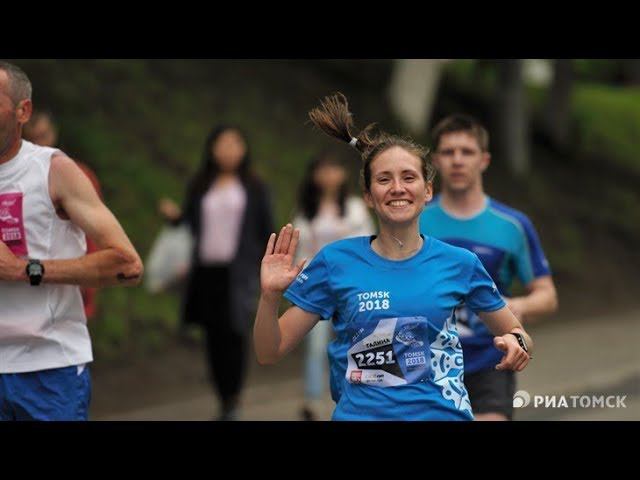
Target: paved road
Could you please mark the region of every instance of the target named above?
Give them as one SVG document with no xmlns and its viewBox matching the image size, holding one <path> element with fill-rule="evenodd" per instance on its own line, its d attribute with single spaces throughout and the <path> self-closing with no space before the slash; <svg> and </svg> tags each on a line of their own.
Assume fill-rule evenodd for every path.
<svg viewBox="0 0 640 480">
<path fill-rule="evenodd" d="M 516 420 L 640 420 L 640 310 L 620 315 L 595 317 L 579 321 L 555 322 L 551 320 L 528 327 L 536 343 L 536 355 L 529 368 L 519 376 L 518 390 L 525 390 L 532 399 L 530 406 L 516 410 Z M 299 351 L 281 365 L 270 367 L 252 365 L 241 420 L 298 420 L 298 412 L 301 402 L 302 382 L 299 365 L 301 356 Z M 183 398 L 164 403 L 142 405 L 119 412 L 97 413 L 92 420 L 209 420 L 214 416 L 216 401 L 204 384 L 200 392 L 192 392 Z M 580 407 L 580 402 L 584 405 L 593 403 L 592 397 L 604 398 L 622 396 L 625 408 Z M 329 419 L 334 405 L 327 395 L 322 404 L 321 419 Z M 555 395 L 556 407 L 540 405 L 534 409 L 535 396 L 551 401 Z M 577 408 L 572 408 L 572 396 L 576 396 Z M 564 408 L 563 395 L 569 408 Z"/>
</svg>

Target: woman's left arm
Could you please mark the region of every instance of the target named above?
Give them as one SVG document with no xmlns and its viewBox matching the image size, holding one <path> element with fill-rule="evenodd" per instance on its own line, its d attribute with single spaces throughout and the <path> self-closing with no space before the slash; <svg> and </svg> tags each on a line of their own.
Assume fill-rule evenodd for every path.
<svg viewBox="0 0 640 480">
<path fill-rule="evenodd" d="M 505 353 L 501 361 L 496 367 L 497 370 L 510 370 L 521 371 L 528 365 L 533 349 L 533 342 L 531 338 L 524 329 L 521 324 L 508 307 L 506 306 L 492 312 L 477 312 L 480 317 L 494 335 L 494 346 Z M 517 335 L 513 334 L 518 334 L 522 336 L 526 350 L 521 346 Z"/>
</svg>

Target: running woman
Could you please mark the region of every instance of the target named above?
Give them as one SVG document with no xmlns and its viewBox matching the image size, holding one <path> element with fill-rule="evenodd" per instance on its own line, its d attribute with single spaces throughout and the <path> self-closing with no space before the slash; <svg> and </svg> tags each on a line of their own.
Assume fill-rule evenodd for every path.
<svg viewBox="0 0 640 480">
<path fill-rule="evenodd" d="M 411 141 L 381 132 L 374 136 L 371 125 L 355 136 L 350 132 L 354 127 L 346 98 L 340 94 L 326 99 L 310 113 L 311 121 L 324 132 L 353 146 L 361 153 L 363 162 L 364 201 L 375 211 L 379 225 L 379 235 L 345 239 L 324 246 L 302 273 L 305 260 L 294 263 L 300 233 L 289 224 L 270 236 L 261 266 L 261 296 L 254 326 L 254 344 L 260 364 L 274 364 L 293 349 L 319 320 L 331 318 L 342 350 L 332 360 L 345 372 L 339 399 L 333 414 L 333 420 L 473 420 L 473 414 L 463 379 L 463 359 L 456 326 L 455 308 L 463 302 L 480 315 L 495 336 L 494 342 L 504 355 L 495 368 L 521 371 L 528 364 L 533 342 L 505 303 L 492 280 L 473 253 L 418 233 L 418 220 L 426 202 L 432 198 L 432 180 L 435 173 L 425 149 Z M 294 303 L 278 318 L 282 296 Z"/>
</svg>

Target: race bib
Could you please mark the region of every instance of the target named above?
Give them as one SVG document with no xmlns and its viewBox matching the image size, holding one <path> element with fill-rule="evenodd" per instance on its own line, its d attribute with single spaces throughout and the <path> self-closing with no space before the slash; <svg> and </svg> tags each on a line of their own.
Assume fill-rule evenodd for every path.
<svg viewBox="0 0 640 480">
<path fill-rule="evenodd" d="M 24 228 L 22 207 L 23 205 L 23 193 L 6 193 L 0 195 L 0 239 L 7 245 L 14 255 L 19 256 L 27 256 L 28 252 Z"/>
<path fill-rule="evenodd" d="M 351 383 L 384 387 L 390 387 L 428 381 L 430 371 L 430 348 L 428 340 L 428 325 L 426 317 L 400 317 L 380 320 L 374 327 L 363 322 L 354 324 L 353 344 L 348 351 L 348 366 L 346 374 L 346 380 Z"/>
</svg>

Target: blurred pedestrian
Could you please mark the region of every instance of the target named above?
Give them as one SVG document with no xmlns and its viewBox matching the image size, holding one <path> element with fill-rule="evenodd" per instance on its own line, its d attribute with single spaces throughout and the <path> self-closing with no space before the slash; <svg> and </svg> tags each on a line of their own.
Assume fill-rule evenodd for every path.
<svg viewBox="0 0 640 480">
<path fill-rule="evenodd" d="M 304 259 L 294 264 L 300 233 L 289 224 L 270 236 L 262 261 L 261 274 L 262 291 L 254 328 L 254 343 L 258 360 L 262 364 L 274 364 L 295 347 L 319 320 L 332 318 L 341 354 L 331 360 L 344 372 L 338 401 L 333 420 L 471 420 L 473 416 L 463 381 L 463 359 L 456 328 L 455 309 L 464 300 L 494 332 L 494 342 L 505 354 L 494 368 L 520 370 L 527 366 L 532 346 L 530 338 L 497 291 L 496 287 L 476 256 L 468 251 L 420 234 L 418 220 L 426 202 L 432 198 L 433 169 L 426 150 L 412 141 L 382 132 L 374 134 L 370 125 L 354 137 L 352 117 L 345 96 L 329 97 L 309 114 L 312 122 L 324 132 L 356 148 L 363 160 L 364 200 L 378 218 L 379 234 L 339 240 L 322 248 L 303 272 Z M 294 304 L 279 317 L 279 306 L 282 295 Z"/>
<path fill-rule="evenodd" d="M 190 227 L 194 240 L 193 252 L 182 309 L 182 324 L 195 324 L 203 327 L 206 338 L 206 352 L 211 382 L 220 399 L 221 407 L 217 420 L 237 420 L 239 415 L 241 391 L 245 380 L 248 360 L 248 338 L 259 292 L 259 268 L 264 246 L 273 227 L 271 204 L 267 187 L 251 169 L 249 146 L 245 135 L 238 127 L 222 125 L 213 129 L 206 139 L 201 165 L 188 184 L 184 206 L 181 210 L 171 199 L 163 199 L 159 206 L 161 213 L 175 224 L 186 222 Z"/>
</svg>

